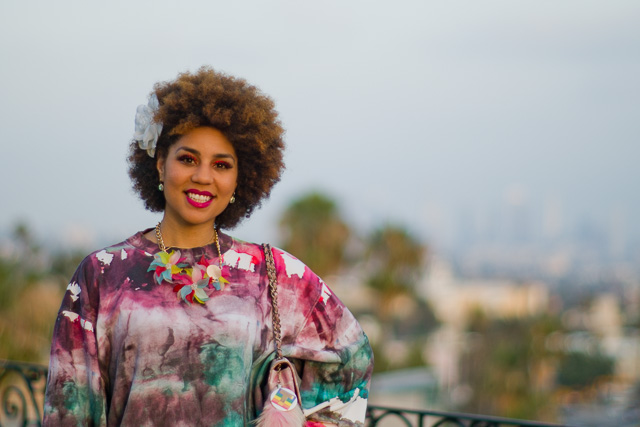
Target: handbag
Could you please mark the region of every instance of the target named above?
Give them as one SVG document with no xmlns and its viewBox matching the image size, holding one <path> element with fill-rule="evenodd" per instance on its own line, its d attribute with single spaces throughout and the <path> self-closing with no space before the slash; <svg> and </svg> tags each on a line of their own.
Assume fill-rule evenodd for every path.
<svg viewBox="0 0 640 427">
<path fill-rule="evenodd" d="M 267 386 L 269 391 L 261 414 L 254 423 L 259 427 L 300 427 L 305 425 L 306 420 L 302 410 L 299 388 L 300 379 L 292 363 L 282 355 L 281 344 L 281 328 L 278 307 L 277 279 L 272 250 L 269 244 L 262 244 L 266 260 L 272 308 L 272 318 L 276 357 L 271 363 L 268 375 Z"/>
</svg>

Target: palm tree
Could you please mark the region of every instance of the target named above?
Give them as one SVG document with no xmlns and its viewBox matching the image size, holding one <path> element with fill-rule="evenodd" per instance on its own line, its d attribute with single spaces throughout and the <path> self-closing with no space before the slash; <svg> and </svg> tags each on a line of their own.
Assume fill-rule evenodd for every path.
<svg viewBox="0 0 640 427">
<path fill-rule="evenodd" d="M 402 226 L 387 224 L 374 231 L 368 240 L 367 261 L 369 274 L 368 285 L 379 293 L 384 300 L 402 294 L 414 295 L 416 284 L 422 272 L 425 256 L 427 249 Z"/>
<path fill-rule="evenodd" d="M 378 303 L 373 314 L 380 321 L 380 335 L 379 342 L 374 344 L 374 352 L 376 356 L 376 371 L 382 371 L 412 366 L 423 366 L 425 362 L 422 355 L 425 339 L 429 332 L 437 326 L 437 321 L 428 301 L 421 300 L 416 291 L 416 286 L 422 274 L 427 248 L 405 228 L 399 225 L 387 224 L 373 231 L 367 240 L 366 261 L 365 266 L 367 286 L 376 294 Z M 391 342 L 403 342 L 405 350 L 400 351 L 406 355 L 400 357 L 386 345 Z"/>
<path fill-rule="evenodd" d="M 345 262 L 345 249 L 351 233 L 349 228 L 343 220 L 335 202 L 326 195 L 316 192 L 312 192 L 293 201 L 284 212 L 279 223 L 283 238 L 282 248 L 293 254 L 304 262 L 315 272 L 322 277 L 338 272 Z"/>
</svg>

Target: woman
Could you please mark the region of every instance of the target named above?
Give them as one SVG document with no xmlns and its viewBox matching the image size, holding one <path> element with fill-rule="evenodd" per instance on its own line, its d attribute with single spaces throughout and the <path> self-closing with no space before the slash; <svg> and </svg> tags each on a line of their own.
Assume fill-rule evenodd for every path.
<svg viewBox="0 0 640 427">
<path fill-rule="evenodd" d="M 183 73 L 175 81 L 156 84 L 148 106 L 138 107 L 135 136 L 130 148 L 130 173 L 134 187 L 149 210 L 164 212 L 158 226 L 135 234 L 123 242 L 97 251 L 83 260 L 69 284 L 55 326 L 45 400 L 44 425 L 124 425 L 245 426 L 259 416 L 268 397 L 267 374 L 275 353 L 265 253 L 262 246 L 237 240 L 219 230 L 234 227 L 266 198 L 283 171 L 283 131 L 271 100 L 245 81 L 203 67 L 194 74 Z M 307 425 L 359 425 L 363 422 L 373 357 L 368 341 L 355 319 L 321 279 L 294 257 L 274 247 L 272 252 L 277 274 L 283 354 L 294 363 L 301 380 L 299 389 Z"/>
</svg>

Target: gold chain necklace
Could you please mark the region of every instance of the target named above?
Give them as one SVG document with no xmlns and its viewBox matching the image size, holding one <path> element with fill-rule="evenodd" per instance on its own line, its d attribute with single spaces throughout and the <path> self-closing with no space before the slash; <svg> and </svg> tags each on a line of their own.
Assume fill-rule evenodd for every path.
<svg viewBox="0 0 640 427">
<path fill-rule="evenodd" d="M 158 245 L 161 251 L 166 252 L 171 247 L 167 248 L 165 245 L 161 231 L 161 222 L 158 222 L 155 228 L 155 233 Z M 217 250 L 220 267 L 222 270 L 222 258 L 220 245 L 217 230 L 214 226 L 213 232 L 214 230 L 214 235 L 213 235 Z"/>
</svg>

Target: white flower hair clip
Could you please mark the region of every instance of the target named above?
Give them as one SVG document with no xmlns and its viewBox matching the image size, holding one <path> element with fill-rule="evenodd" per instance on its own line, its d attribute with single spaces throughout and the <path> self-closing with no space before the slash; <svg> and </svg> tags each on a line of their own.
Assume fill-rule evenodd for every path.
<svg viewBox="0 0 640 427">
<path fill-rule="evenodd" d="M 153 121 L 154 114 L 159 108 L 159 102 L 155 92 L 149 99 L 148 105 L 139 105 L 136 110 L 135 125 L 134 140 L 137 141 L 140 148 L 146 150 L 150 158 L 155 156 L 156 145 L 163 127 L 162 123 L 157 123 Z"/>
</svg>

